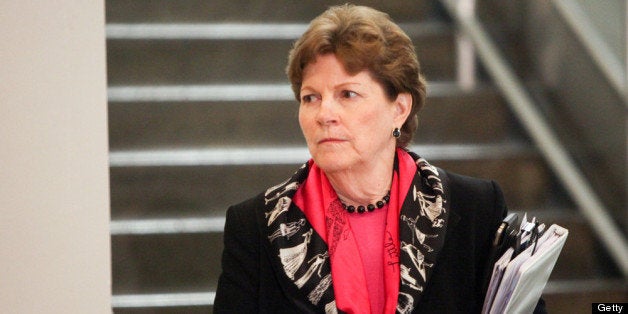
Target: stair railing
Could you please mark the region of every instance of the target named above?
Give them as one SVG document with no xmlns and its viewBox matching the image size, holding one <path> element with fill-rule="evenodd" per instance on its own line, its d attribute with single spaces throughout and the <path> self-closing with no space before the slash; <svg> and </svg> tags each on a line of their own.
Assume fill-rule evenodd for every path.
<svg viewBox="0 0 628 314">
<path fill-rule="evenodd" d="M 512 110 L 521 122 L 547 162 L 556 174 L 597 236 L 603 243 L 625 278 L 628 278 L 628 245 L 624 236 L 609 214 L 605 207 L 583 175 L 578 169 L 564 147 L 537 108 L 521 82 L 516 76 L 477 19 L 474 14 L 470 14 L 461 9 L 474 1 L 458 0 L 441 0 L 450 15 L 458 25 L 460 31 L 470 38 L 473 43 L 477 54 L 491 77 L 503 94 Z"/>
</svg>

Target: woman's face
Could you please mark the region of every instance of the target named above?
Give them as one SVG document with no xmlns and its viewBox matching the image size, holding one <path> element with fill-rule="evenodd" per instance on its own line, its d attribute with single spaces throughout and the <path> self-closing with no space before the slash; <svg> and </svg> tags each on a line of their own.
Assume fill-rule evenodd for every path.
<svg viewBox="0 0 628 314">
<path fill-rule="evenodd" d="M 338 171 L 365 169 L 376 167 L 378 162 L 390 163 L 390 159 L 394 153 L 396 143 L 392 135 L 393 128 L 402 126 L 409 113 L 412 100 L 410 94 L 402 93 L 393 101 L 388 99 L 382 86 L 372 78 L 367 70 L 350 76 L 335 55 L 330 53 L 318 56 L 314 62 L 304 68 L 299 115 L 299 122 L 312 157 L 319 167 L 329 174 Z"/>
</svg>

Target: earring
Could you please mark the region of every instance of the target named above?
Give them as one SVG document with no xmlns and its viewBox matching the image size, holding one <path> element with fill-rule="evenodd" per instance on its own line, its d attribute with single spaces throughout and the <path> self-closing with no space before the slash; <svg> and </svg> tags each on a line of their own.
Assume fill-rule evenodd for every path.
<svg viewBox="0 0 628 314">
<path fill-rule="evenodd" d="M 392 136 L 395 138 L 399 138 L 401 136 L 401 132 L 399 128 L 394 128 L 392 132 Z"/>
</svg>

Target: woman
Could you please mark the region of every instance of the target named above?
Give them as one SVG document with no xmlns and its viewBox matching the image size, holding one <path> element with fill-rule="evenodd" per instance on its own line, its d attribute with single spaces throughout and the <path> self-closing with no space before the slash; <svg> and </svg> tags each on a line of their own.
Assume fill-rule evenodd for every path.
<svg viewBox="0 0 628 314">
<path fill-rule="evenodd" d="M 312 158 L 286 181 L 247 201 L 229 208 L 224 233 L 223 271 L 220 277 L 214 307 L 215 312 L 246 313 L 394 313 L 472 313 L 481 311 L 483 298 L 482 281 L 492 238 L 506 211 L 501 191 L 495 183 L 453 174 L 432 166 L 425 160 L 406 150 L 417 127 L 417 113 L 424 104 L 426 88 L 411 41 L 406 34 L 383 13 L 366 7 L 344 5 L 331 8 L 312 21 L 308 30 L 295 44 L 290 54 L 287 70 L 299 106 L 299 121 Z"/>
</svg>

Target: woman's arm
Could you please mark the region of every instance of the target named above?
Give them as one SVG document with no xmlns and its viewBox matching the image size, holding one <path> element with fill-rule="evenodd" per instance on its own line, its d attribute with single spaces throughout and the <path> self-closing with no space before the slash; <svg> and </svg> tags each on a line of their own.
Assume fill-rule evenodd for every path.
<svg viewBox="0 0 628 314">
<path fill-rule="evenodd" d="M 214 304 L 214 313 L 258 313 L 259 262 L 259 236 L 255 221 L 255 215 L 253 206 L 237 205 L 229 208 L 227 212 L 224 233 L 224 248 L 222 258 L 222 272 L 219 279 Z"/>
<path fill-rule="evenodd" d="M 498 212 L 502 213 L 498 216 L 502 218 L 497 223 L 493 222 L 494 227 L 500 224 L 502 219 L 506 216 L 508 210 L 506 206 L 505 201 L 502 190 L 497 183 L 493 181 L 493 189 L 495 196 L 495 204 L 494 208 L 496 208 Z M 540 298 L 534 310 L 533 314 L 545 314 L 547 313 L 544 300 Z M 487 271 L 490 273 L 493 265 L 488 265 Z M 497 230 L 496 227 L 493 229 Z"/>
</svg>

